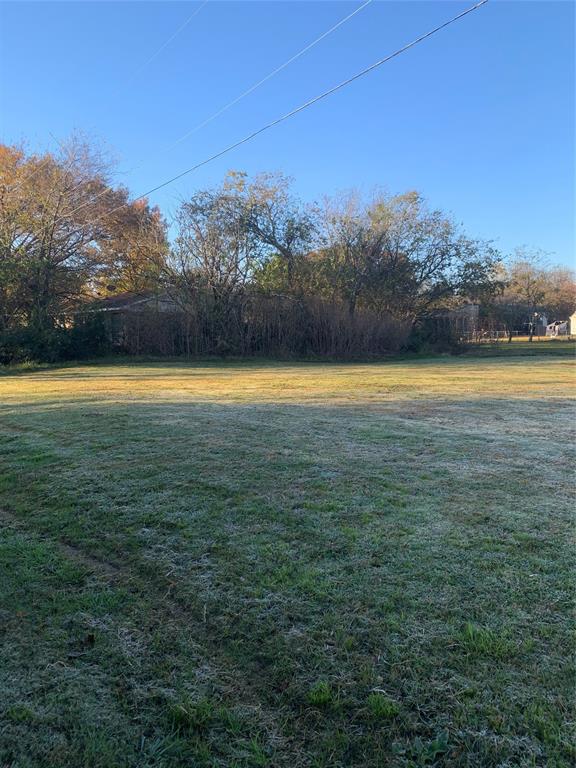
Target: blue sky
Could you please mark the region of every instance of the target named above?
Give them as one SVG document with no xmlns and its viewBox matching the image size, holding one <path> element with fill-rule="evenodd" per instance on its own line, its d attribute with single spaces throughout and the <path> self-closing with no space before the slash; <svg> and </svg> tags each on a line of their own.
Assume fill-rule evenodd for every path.
<svg viewBox="0 0 576 768">
<path fill-rule="evenodd" d="M 325 194 L 356 187 L 367 192 L 379 185 L 394 193 L 417 188 L 434 205 L 450 212 L 472 235 L 494 239 L 505 253 L 522 244 L 552 253 L 554 262 L 571 264 L 574 257 L 574 4 L 570 2 L 531 2 L 492 0 L 479 10 L 309 110 L 151 197 L 169 214 L 194 189 L 219 182 L 229 168 L 248 171 L 279 170 L 295 178 L 295 192 L 305 200 L 319 200 Z M 119 161 L 117 179 L 139 194 L 305 101 L 466 8 L 471 2 L 373 2 L 305 55 L 211 123 L 168 152 L 166 147 L 271 71 L 362 3 L 322 1 L 210 2 L 151 60 L 201 3 L 164 2 L 4 2 L 1 6 L 1 136 L 4 143 L 27 142 L 31 149 L 50 148 L 77 129 L 108 147 Z"/>
</svg>

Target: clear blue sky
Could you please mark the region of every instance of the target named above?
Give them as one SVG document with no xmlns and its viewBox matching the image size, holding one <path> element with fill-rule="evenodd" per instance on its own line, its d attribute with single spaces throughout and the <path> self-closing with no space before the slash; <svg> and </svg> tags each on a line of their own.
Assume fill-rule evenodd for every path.
<svg viewBox="0 0 576 768">
<path fill-rule="evenodd" d="M 378 184 L 395 193 L 418 188 L 434 206 L 450 211 L 472 235 L 495 239 L 504 252 L 522 244 L 552 252 L 554 261 L 570 265 L 574 257 L 574 4 L 570 2 L 518 2 L 491 0 L 486 6 L 342 91 L 232 153 L 151 197 L 169 214 L 194 188 L 217 183 L 229 168 L 248 171 L 279 170 L 295 178 L 295 192 L 308 201 L 352 186 L 368 191 Z M 201 3 L 164 2 L 3 2 L 1 8 L 1 137 L 5 143 L 26 141 L 32 149 L 52 148 L 76 129 L 107 145 L 119 160 L 120 180 L 137 195 L 357 71 L 473 3 L 458 2 L 375 2 L 266 84 L 169 153 L 162 149 L 275 68 L 356 7 L 361 2 L 209 2 L 151 62 L 150 58 L 178 29 Z"/>
</svg>

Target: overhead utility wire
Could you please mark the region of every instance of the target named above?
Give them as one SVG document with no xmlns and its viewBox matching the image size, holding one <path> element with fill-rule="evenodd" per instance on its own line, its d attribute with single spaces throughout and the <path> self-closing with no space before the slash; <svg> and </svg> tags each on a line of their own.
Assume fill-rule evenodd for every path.
<svg viewBox="0 0 576 768">
<path fill-rule="evenodd" d="M 129 82 L 130 82 L 145 68 L 182 32 L 192 20 L 207 4 L 210 0 L 204 0 L 169 38 L 147 59 L 133 72 Z"/>
<path fill-rule="evenodd" d="M 241 100 L 250 94 L 317 44 L 374 1 L 372 0 L 365 0 L 365 2 L 322 34 L 282 64 L 269 73 L 259 81 L 202 122 L 167 146 L 161 149 L 159 153 L 162 154 L 169 151 L 218 117 Z M 106 187 L 83 205 L 89 205 L 108 193 L 111 187 Z M 132 171 L 140 167 L 146 163 L 145 159 L 133 167 Z"/>
<path fill-rule="evenodd" d="M 168 151 L 173 148 L 221 115 L 244 98 L 249 95 L 266 82 L 288 66 L 357 14 L 374 0 L 365 0 L 365 2 L 318 37 L 282 64 L 276 68 L 259 81 L 229 102 L 209 117 L 184 134 L 167 147 L 165 151 Z"/>
<path fill-rule="evenodd" d="M 147 59 L 133 72 L 130 81 L 131 83 L 141 71 L 146 67 L 185 29 L 192 20 L 207 4 L 210 0 L 205 0 L 200 5 L 168 39 Z M 38 173 L 43 164 L 42 160 L 38 167 L 23 179 L 22 179 L 10 188 L 13 192 L 29 181 Z M 63 149 L 62 143 L 52 134 L 50 134 L 56 143 Z M 78 184 L 72 189 L 77 189 Z"/>
<path fill-rule="evenodd" d="M 376 62 L 317 96 L 267 124 L 200 162 L 150 189 L 128 202 L 114 208 L 110 211 L 97 217 L 96 221 L 110 215 L 132 203 L 145 198 L 159 190 L 228 153 L 234 149 L 250 141 L 257 136 L 324 99 L 374 70 L 445 28 L 486 4 L 489 0 L 481 0 L 479 2 L 385 57 Z M 90 203 L 85 203 L 67 214 L 64 219 L 85 207 Z"/>
</svg>

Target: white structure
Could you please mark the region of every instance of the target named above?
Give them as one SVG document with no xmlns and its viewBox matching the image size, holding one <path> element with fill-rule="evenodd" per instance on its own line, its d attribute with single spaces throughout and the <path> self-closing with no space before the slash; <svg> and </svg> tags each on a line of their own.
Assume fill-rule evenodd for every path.
<svg viewBox="0 0 576 768">
<path fill-rule="evenodd" d="M 554 337 L 559 336 L 564 336 L 569 333 L 568 326 L 570 321 L 556 321 L 546 326 L 546 336 L 550 336 Z"/>
</svg>

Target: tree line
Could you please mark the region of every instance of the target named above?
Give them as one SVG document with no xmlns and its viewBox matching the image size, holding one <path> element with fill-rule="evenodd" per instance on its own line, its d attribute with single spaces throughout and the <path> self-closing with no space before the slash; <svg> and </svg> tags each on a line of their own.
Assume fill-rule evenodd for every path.
<svg viewBox="0 0 576 768">
<path fill-rule="evenodd" d="M 14 146 L 0 146 L 0 361 L 28 357 L 86 356 L 106 347 L 110 340 L 97 300 L 128 293 L 168 297 L 173 310 L 152 318 L 140 314 L 126 319 L 125 344 L 131 351 L 166 350 L 175 353 L 297 354 L 338 355 L 378 354 L 426 343 L 434 317 L 470 302 L 481 304 L 485 324 L 511 329 L 545 308 L 551 319 L 565 319 L 576 307 L 574 273 L 565 269 L 548 269 L 524 253 L 507 262 L 492 243 L 471 237 L 445 213 L 430 208 L 418 192 L 393 195 L 378 190 L 369 200 L 353 192 L 305 205 L 293 195 L 289 180 L 280 174 L 263 174 L 251 179 L 244 173 L 230 172 L 219 186 L 197 191 L 182 202 L 170 226 L 159 209 L 143 199 L 131 199 L 127 187 L 113 183 L 112 169 L 105 157 L 81 140 L 71 140 L 55 153 L 33 154 Z M 131 343 L 131 332 L 144 342 Z"/>
</svg>

